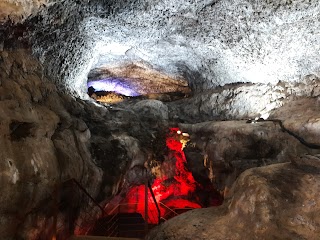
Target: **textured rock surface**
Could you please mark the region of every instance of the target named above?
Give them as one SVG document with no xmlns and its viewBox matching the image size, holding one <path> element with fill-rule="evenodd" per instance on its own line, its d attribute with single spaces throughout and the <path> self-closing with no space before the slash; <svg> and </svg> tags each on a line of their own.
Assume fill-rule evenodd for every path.
<svg viewBox="0 0 320 240">
<path fill-rule="evenodd" d="M 150 235 L 149 239 L 313 239 L 319 238 L 319 158 L 315 156 L 294 157 L 304 153 L 316 154 L 318 150 L 307 149 L 291 136 L 281 131 L 278 124 L 263 122 L 252 124 L 237 122 L 198 123 L 203 121 L 239 119 L 266 116 L 283 120 L 283 125 L 307 141 L 319 145 L 319 62 L 320 3 L 314 0 L 286 1 L 221 0 L 159 1 L 109 1 L 95 0 L 75 1 L 5 0 L 0 3 L 0 172 L 2 194 L 0 198 L 0 239 L 35 239 L 39 236 L 48 236 L 52 222 L 52 185 L 74 177 L 102 202 L 107 202 L 111 196 L 125 192 L 131 185 L 140 184 L 145 177 L 145 161 L 163 155 L 164 138 L 169 122 L 175 125 L 180 122 L 189 123 L 180 126 L 190 133 L 193 145 L 186 149 L 189 165 L 198 176 L 208 179 L 229 198 L 221 208 L 195 211 L 164 224 Z M 186 80 L 193 91 L 193 97 L 166 104 L 156 100 L 132 101 L 114 106 L 102 106 L 58 93 L 56 87 L 86 99 L 88 73 L 93 69 L 125 69 L 114 74 L 125 78 L 135 77 L 137 71 L 129 71 L 134 64 L 145 66 L 144 72 L 151 78 L 157 77 L 169 90 L 177 78 L 177 89 L 184 88 Z M 44 69 L 23 50 L 13 50 L 28 43 L 32 44 L 33 52 L 43 64 Z M 234 184 L 236 178 L 245 169 L 289 160 L 293 162 L 246 170 Z M 153 91 L 146 78 L 145 83 L 139 82 L 146 93 Z M 66 222 L 65 212 L 60 210 L 58 221 L 61 225 Z M 83 223 L 85 219 L 81 212 L 74 220 Z M 107 76 L 99 71 L 98 78 Z M 13 26 L 11 21 L 23 24 Z M 233 185 L 232 191 L 226 191 Z M 44 75 L 51 77 L 51 82 Z"/>
<path fill-rule="evenodd" d="M 138 66 L 134 64 L 117 67 L 111 67 L 103 66 L 103 68 L 96 68 L 91 70 L 88 76 L 88 81 L 100 80 L 99 83 L 103 82 L 99 79 L 103 79 L 111 81 L 113 80 L 118 87 L 122 86 L 121 87 L 128 91 L 136 93 L 138 95 L 161 93 L 166 93 L 180 92 L 184 94 L 190 93 L 190 89 L 188 87 L 188 82 L 184 80 L 170 77 L 158 71 L 151 69 L 150 66 L 146 66 L 140 63 Z M 111 91 L 118 88 L 110 84 L 106 84 L 104 89 L 102 84 L 99 90 Z M 94 83 L 91 83 L 93 87 L 95 86 Z M 91 86 L 89 81 L 88 86 Z"/>
<path fill-rule="evenodd" d="M 302 76 L 318 71 L 318 65 L 314 61 L 318 57 L 312 49 L 311 53 L 314 64 L 313 68 L 309 57 L 305 55 L 307 48 L 315 46 L 318 24 L 317 20 L 319 5 L 316 1 L 285 1 L 280 3 L 276 1 L 266 1 L 262 2 L 237 0 L 239 1 L 164 1 L 155 3 L 147 1 L 140 2 L 139 7 L 133 4 L 131 8 L 122 7 L 121 12 L 108 19 L 91 19 L 85 22 L 89 30 L 98 23 L 100 27 L 94 32 L 99 40 L 118 46 L 125 54 L 114 54 L 111 48 L 108 56 L 101 54 L 101 61 L 124 60 L 141 59 L 169 73 L 177 75 L 190 75 L 190 86 L 201 89 L 233 82 L 270 82 L 275 83 L 279 80 L 297 80 Z M 301 26 L 307 22 L 311 25 L 302 31 Z M 119 27 L 118 22 L 125 23 Z"/>
<path fill-rule="evenodd" d="M 221 207 L 195 210 L 189 212 L 173 219 L 152 230 L 146 239 L 154 240 L 161 239 L 175 240 L 184 239 L 193 239 L 197 240 L 214 239 L 218 240 L 227 239 L 233 240 L 240 239 L 308 239 L 315 240 L 319 238 L 320 232 L 319 218 L 320 214 L 319 202 L 320 180 L 320 161 L 319 157 L 306 155 L 300 158 L 294 159 L 294 163 L 289 163 L 277 164 L 265 167 L 250 169 L 241 174 L 231 190 L 231 196 Z"/>
<path fill-rule="evenodd" d="M 268 118 L 272 111 L 291 101 L 305 97 L 318 97 L 320 94 L 320 79 L 314 75 L 309 75 L 303 79 L 301 83 L 290 83 L 280 82 L 275 86 L 268 84 L 239 84 L 229 85 L 200 93 L 189 98 L 180 100 L 172 103 L 168 103 L 170 114 L 170 118 L 191 123 L 213 120 L 218 120 L 260 118 Z M 316 104 L 309 103 L 306 108 L 312 107 L 312 112 L 316 114 L 317 101 L 315 101 Z M 302 107 L 293 111 L 297 114 L 306 109 Z M 290 111 L 287 110 L 287 115 L 290 115 Z M 278 116 L 280 120 L 285 118 Z"/>
<path fill-rule="evenodd" d="M 150 118 L 156 118 L 166 120 L 168 120 L 168 107 L 160 101 L 156 100 L 144 100 L 139 102 L 134 105 L 133 110 L 142 115 L 150 116 Z"/>
<path fill-rule="evenodd" d="M 146 152 L 142 152 L 140 144 L 144 144 L 144 149 L 152 152 L 151 144 L 155 137 L 146 123 L 142 123 L 140 118 L 134 112 L 118 109 L 109 109 L 65 95 L 57 93 L 55 86 L 44 77 L 39 62 L 34 60 L 26 50 L 20 49 L 12 51 L 4 51 L 0 53 L 0 150 L 0 173 L 2 193 L 0 199 L 0 239 L 7 239 L 21 238 L 26 239 L 36 239 L 40 236 L 50 237 L 54 206 L 52 200 L 55 184 L 59 184 L 61 193 L 61 199 L 72 197 L 75 198 L 64 207 L 79 214 L 79 208 L 86 208 L 86 201 L 78 195 L 74 188 L 65 188 L 60 184 L 71 178 L 75 179 L 83 185 L 91 195 L 102 202 L 121 191 L 126 178 L 138 181 L 145 177 L 143 168 L 139 170 L 144 164 L 147 158 Z M 58 216 L 58 224 L 66 226 L 74 224 L 67 221 L 69 212 L 62 209 Z M 85 224 L 86 216 L 81 213 L 75 217 L 80 224 Z M 89 219 L 92 224 L 95 219 Z M 159 125 L 154 126 L 157 130 Z"/>
<path fill-rule="evenodd" d="M 221 122 L 208 122 L 190 125 L 186 124 L 180 124 L 181 129 L 190 135 L 190 146 L 185 150 L 188 162 L 199 168 L 205 166 L 207 176 L 213 183 L 215 188 L 226 194 L 239 174 L 245 170 L 250 168 L 284 162 L 288 162 L 294 156 L 298 156 L 305 153 L 314 153 L 314 150 L 308 148 L 302 144 L 296 139 L 281 129 L 278 123 L 270 122 L 266 121 L 254 123 L 247 123 L 244 121 L 225 121 Z M 194 174 L 198 174 L 201 170 L 197 169 Z"/>
<path fill-rule="evenodd" d="M 169 103 L 170 114 L 173 119 L 194 123 L 195 122 L 201 122 L 211 120 L 241 119 L 245 119 L 266 116 L 272 109 L 280 107 L 287 96 L 283 88 L 279 86 L 261 85 L 256 85 L 240 84 L 242 85 L 230 86 L 219 89 L 204 92 L 200 94 L 197 94 L 190 98 L 181 100 L 173 103 Z"/>
<path fill-rule="evenodd" d="M 39 11 L 40 7 L 46 7 L 48 3 L 53 1 L 47 0 L 2 0 L 0 4 L 0 23 L 3 22 L 10 20 L 14 22 L 19 22 L 23 21 L 32 14 L 36 14 Z"/>
<path fill-rule="evenodd" d="M 101 170 L 95 166 L 88 147 L 90 136 L 90 132 L 84 122 L 69 114 L 64 107 L 65 102 L 57 92 L 55 86 L 43 77 L 42 70 L 38 62 L 30 57 L 30 53 L 20 49 L 15 51 L 4 51 L 0 53 L 1 65 L 1 78 L 0 90 L 1 94 L 0 107 L 1 129 L 0 133 L 1 149 L 0 153 L 1 161 L 0 173 L 1 179 L 1 220 L 0 235 L 2 239 L 10 239 L 14 236 L 33 240 L 45 227 L 45 215 L 51 212 L 51 196 L 55 184 L 62 182 L 70 178 L 75 178 L 95 195 L 99 190 L 101 179 Z M 46 206 L 48 210 L 43 211 Z"/>
<path fill-rule="evenodd" d="M 27 23 L 33 27 L 31 38 L 35 51 L 42 62 L 46 62 L 46 70 L 62 87 L 76 92 L 81 95 L 85 92 L 86 77 L 90 69 L 107 64 L 121 65 L 139 61 L 174 77 L 182 77 L 188 80 L 191 87 L 196 90 L 208 89 L 215 86 L 236 82 L 254 82 L 275 84 L 279 81 L 297 81 L 309 74 L 319 74 L 318 38 L 319 32 L 319 3 L 315 1 L 264 1 L 260 2 L 248 0 L 202 1 L 138 1 L 115 1 L 107 2 L 95 0 L 78 2 L 70 1 L 57 2 L 43 9 L 39 15 Z"/>
<path fill-rule="evenodd" d="M 319 111 L 320 107 L 319 97 L 315 98 L 303 98 L 295 101 L 291 101 L 282 107 L 271 112 L 270 118 L 275 118 L 282 119 L 287 127 L 296 133 L 310 143 L 314 143 L 320 145 L 319 137 L 320 131 L 320 115 Z"/>
<path fill-rule="evenodd" d="M 319 214 L 319 184 L 320 164 L 319 149 L 311 149 L 302 144 L 298 139 L 282 131 L 277 122 L 262 121 L 253 124 L 242 121 L 224 121 L 222 122 L 209 122 L 194 124 L 180 124 L 181 129 L 189 133 L 192 143 L 186 150 L 186 155 L 191 169 L 198 174 L 199 178 L 210 178 L 217 189 L 224 191 L 225 201 L 222 207 L 197 210 L 191 211 L 168 222 L 151 232 L 147 239 L 306 239 L 318 239 L 320 235 Z M 312 143 L 319 147 L 318 118 L 319 107 L 318 98 L 298 98 L 285 104 L 271 113 L 270 118 L 277 118 L 283 120 L 283 126 L 296 134 L 307 142 Z M 280 164 L 273 164 L 267 167 L 251 168 L 256 166 L 262 166 L 278 162 L 288 162 Z M 205 167 L 201 167 L 200 162 L 204 162 Z M 234 181 L 240 172 L 239 178 Z M 241 173 L 246 168 L 250 169 Z M 312 155 L 303 155 L 307 153 Z"/>
</svg>

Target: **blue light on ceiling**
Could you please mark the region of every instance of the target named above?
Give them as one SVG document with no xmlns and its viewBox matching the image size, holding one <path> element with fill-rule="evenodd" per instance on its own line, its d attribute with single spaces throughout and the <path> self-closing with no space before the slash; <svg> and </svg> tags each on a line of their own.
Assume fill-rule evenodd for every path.
<svg viewBox="0 0 320 240">
<path fill-rule="evenodd" d="M 141 95 L 134 88 L 134 87 L 129 84 L 128 80 L 121 78 L 107 78 L 105 79 L 92 81 L 88 82 L 88 88 L 92 87 L 97 91 L 101 91 L 114 92 L 127 96 L 137 96 Z"/>
</svg>

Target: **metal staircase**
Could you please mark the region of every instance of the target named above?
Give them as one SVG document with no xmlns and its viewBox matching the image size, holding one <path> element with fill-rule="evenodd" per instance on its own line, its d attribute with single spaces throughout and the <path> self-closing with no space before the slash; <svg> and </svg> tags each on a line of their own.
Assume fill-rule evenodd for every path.
<svg viewBox="0 0 320 240">
<path fill-rule="evenodd" d="M 51 220 L 46 228 L 47 230 L 40 239 L 43 240 L 99 240 L 128 240 L 143 239 L 150 229 L 157 225 L 190 209 L 172 209 L 162 203 L 157 203 L 150 184 L 146 182 L 145 187 L 145 198 L 143 214 L 133 211 L 139 203 L 124 203 L 118 204 L 109 211 L 106 212 L 104 208 L 91 196 L 81 184 L 74 179 L 70 179 L 59 185 L 56 185 L 52 195 L 53 208 L 51 212 L 52 216 L 48 218 Z M 86 206 L 81 210 L 80 223 L 78 214 L 79 206 Z M 153 200 L 153 204 L 149 203 L 149 193 Z M 161 212 L 165 213 L 161 218 Z M 156 224 L 150 224 L 151 221 Z M 81 198 L 81 202 L 76 202 L 80 200 Z"/>
</svg>

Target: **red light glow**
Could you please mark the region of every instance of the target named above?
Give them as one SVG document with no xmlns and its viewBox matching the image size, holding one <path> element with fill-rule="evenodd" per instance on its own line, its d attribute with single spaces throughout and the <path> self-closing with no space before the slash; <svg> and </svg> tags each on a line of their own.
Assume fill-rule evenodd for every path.
<svg viewBox="0 0 320 240">
<path fill-rule="evenodd" d="M 166 176 L 157 177 L 152 184 L 152 189 L 160 208 L 161 216 L 165 218 L 170 211 L 168 208 L 172 209 L 193 208 L 202 208 L 199 198 L 196 194 L 196 190 L 203 189 L 195 180 L 191 172 L 186 168 L 186 158 L 183 149 L 183 145 L 179 139 L 181 131 L 177 128 L 171 128 L 166 140 L 166 145 L 169 150 L 168 157 L 170 159 L 175 159 L 175 176 L 170 178 Z M 139 185 L 131 188 L 122 202 L 127 203 L 121 207 L 122 212 L 130 213 L 135 212 L 140 213 L 144 218 L 145 212 L 145 185 Z M 158 220 L 156 207 L 150 193 L 148 195 L 148 222 L 151 224 L 157 224 Z M 221 205 L 221 199 L 214 198 L 210 205 Z"/>
</svg>

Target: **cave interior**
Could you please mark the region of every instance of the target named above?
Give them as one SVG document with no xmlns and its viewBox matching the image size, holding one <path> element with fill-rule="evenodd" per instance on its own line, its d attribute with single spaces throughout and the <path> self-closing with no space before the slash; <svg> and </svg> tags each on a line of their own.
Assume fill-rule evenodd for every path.
<svg viewBox="0 0 320 240">
<path fill-rule="evenodd" d="M 314 0 L 257 1 L 249 0 L 163 0 L 159 1 L 143 0 L 85 0 L 81 1 L 69 0 L 2 0 L 0 5 L 0 184 L 2 191 L 0 198 L 0 240 L 46 240 L 131 238 L 152 240 L 215 239 L 301 239 L 320 240 L 320 18 L 320 3 Z"/>
</svg>

